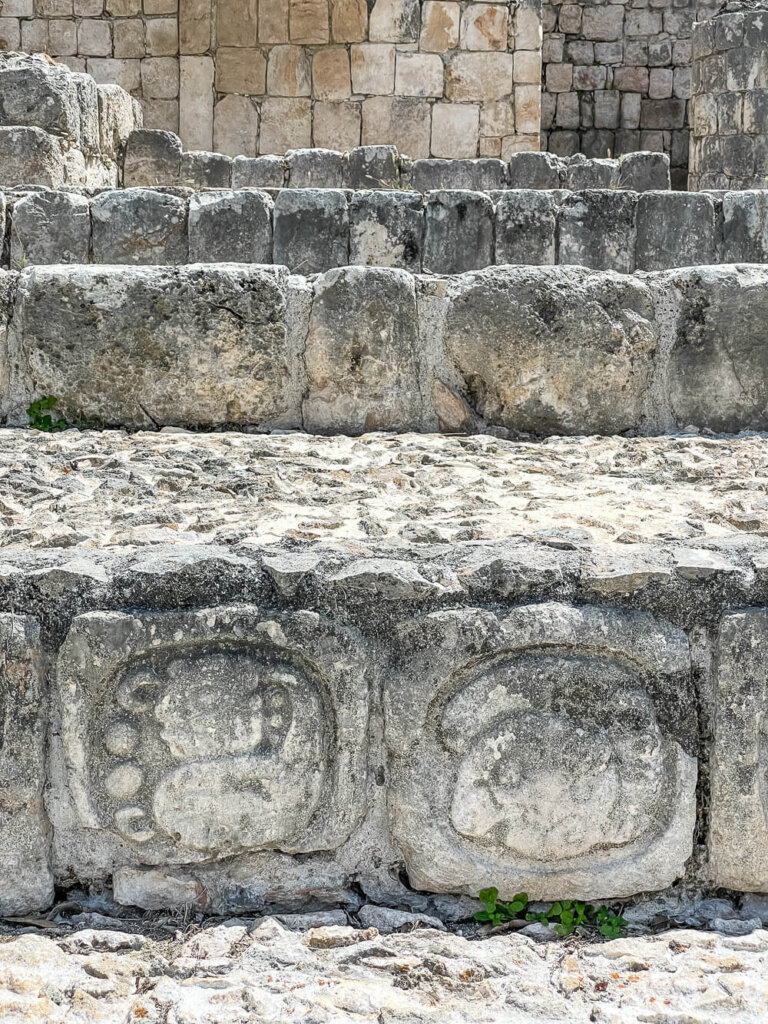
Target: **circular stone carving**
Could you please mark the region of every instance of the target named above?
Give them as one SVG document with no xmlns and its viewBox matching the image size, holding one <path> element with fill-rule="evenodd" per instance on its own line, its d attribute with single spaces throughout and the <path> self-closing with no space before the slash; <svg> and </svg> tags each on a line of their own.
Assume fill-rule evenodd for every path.
<svg viewBox="0 0 768 1024">
<path fill-rule="evenodd" d="M 105 781 L 106 791 L 116 800 L 123 800 L 132 798 L 140 789 L 143 781 L 143 776 L 141 771 L 136 765 L 128 763 L 117 767 L 110 772 Z"/>
<path fill-rule="evenodd" d="M 108 753 L 117 756 L 126 757 L 134 753 L 139 741 L 139 731 L 134 725 L 125 721 L 116 721 L 107 729 L 104 739 L 104 744 Z"/>
</svg>

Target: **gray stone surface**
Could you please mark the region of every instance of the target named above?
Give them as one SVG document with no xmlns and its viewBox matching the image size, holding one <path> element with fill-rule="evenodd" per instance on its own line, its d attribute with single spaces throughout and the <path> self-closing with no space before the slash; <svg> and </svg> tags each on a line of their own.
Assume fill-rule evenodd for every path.
<svg viewBox="0 0 768 1024">
<path fill-rule="evenodd" d="M 265 192 L 253 189 L 240 189 L 202 192 L 191 195 L 189 203 L 188 226 L 190 263 L 238 262 L 268 264 L 272 259 L 272 222 L 273 202 Z"/>
<path fill-rule="evenodd" d="M 651 290 L 643 282 L 613 274 L 599 274 L 576 268 L 519 268 L 495 268 L 457 278 L 448 289 L 449 306 L 445 328 L 445 351 L 464 383 L 465 395 L 473 409 L 486 420 L 516 430 L 537 433 L 616 433 L 635 428 L 642 414 L 658 341 Z"/>
<path fill-rule="evenodd" d="M 32 269 L 21 276 L 12 328 L 12 392 L 16 423 L 32 398 L 53 394 L 59 399 L 58 414 L 75 421 L 133 427 L 239 424 L 293 426 L 298 422 L 297 359 L 290 353 L 286 332 L 286 271 L 221 263 L 215 267 L 147 268 L 80 266 Z"/>
<path fill-rule="evenodd" d="M 722 259 L 727 262 L 768 263 L 768 193 L 760 189 L 739 192 L 727 192 L 723 197 L 723 240 Z"/>
<path fill-rule="evenodd" d="M 68 183 L 68 172 L 67 163 L 58 139 L 38 127 L 0 127 L 0 186 L 37 185 L 53 188 L 58 188 Z"/>
<path fill-rule="evenodd" d="M 349 219 L 346 196 L 342 190 L 322 189 L 286 190 L 277 195 L 274 212 L 274 262 L 288 266 L 295 273 L 307 275 L 323 272 L 332 268 L 347 265 L 349 257 Z"/>
<path fill-rule="evenodd" d="M 534 898 L 595 898 L 632 893 L 680 878 L 692 850 L 697 764 L 690 751 L 696 729 L 687 638 L 683 633 L 645 614 L 547 604 L 517 609 L 497 620 L 483 611 L 462 613 L 461 626 L 449 610 L 430 623 L 434 643 L 424 650 L 415 620 L 399 632 L 395 660 L 408 668 L 392 674 L 385 685 L 386 739 L 392 755 L 393 792 L 390 801 L 396 838 L 404 852 L 409 879 L 418 889 L 472 893 L 494 884 L 505 899 L 522 890 Z M 674 725 L 667 717 L 671 695 L 678 701 Z M 476 658 L 481 635 L 482 658 Z"/>
<path fill-rule="evenodd" d="M 232 187 L 237 189 L 246 187 L 265 188 L 283 188 L 285 180 L 285 162 L 283 157 L 269 155 L 255 158 L 241 156 L 235 157 L 232 162 Z"/>
<path fill-rule="evenodd" d="M 15 53 L 2 53 L 0 57 L 0 125 L 11 127 L 23 126 L 35 127 L 68 140 L 82 150 L 91 147 L 93 142 L 93 124 L 89 124 L 89 118 L 95 120 L 97 113 L 96 102 L 90 112 L 85 105 L 87 85 L 84 76 L 73 75 L 68 68 L 56 64 L 40 54 L 30 55 Z M 95 83 L 91 78 L 92 100 L 96 100 Z"/>
<path fill-rule="evenodd" d="M 561 188 L 564 175 L 564 170 L 562 161 L 552 153 L 521 152 L 513 155 L 509 161 L 508 170 L 509 187 L 515 189 L 545 189 L 549 190 Z"/>
<path fill-rule="evenodd" d="M 424 159 L 414 161 L 411 173 L 412 188 L 424 194 L 434 190 L 462 190 L 489 191 L 504 188 L 507 180 L 507 165 L 499 159 L 478 159 L 474 160 L 462 159 L 453 160 L 441 159 Z"/>
<path fill-rule="evenodd" d="M 232 161 L 231 157 L 220 154 L 200 151 L 182 152 L 179 176 L 179 181 L 182 186 L 198 189 L 211 188 L 229 188 L 231 183 Z"/>
<path fill-rule="evenodd" d="M 355 148 L 345 155 L 344 166 L 344 184 L 346 188 L 361 189 L 396 188 L 400 181 L 400 162 L 397 149 L 393 146 L 364 146 Z"/>
<path fill-rule="evenodd" d="M 132 132 L 142 129 L 143 119 L 142 108 L 137 100 L 119 86 L 101 83 L 97 88 L 101 157 L 117 161 L 120 178 L 122 178 L 122 168 L 126 143 Z"/>
<path fill-rule="evenodd" d="M 619 158 L 619 168 L 618 187 L 637 192 L 661 190 L 667 190 L 671 188 L 670 173 L 670 158 L 666 153 L 644 152 L 640 151 L 627 154 Z"/>
<path fill-rule="evenodd" d="M 565 168 L 563 184 L 565 188 L 572 190 L 599 189 L 609 189 L 617 187 L 619 178 L 618 162 L 610 159 L 596 159 L 590 160 L 582 154 L 578 154 L 570 159 Z"/>
<path fill-rule="evenodd" d="M 146 188 L 128 188 L 96 195 L 91 204 L 93 261 L 97 263 L 114 264 L 172 265 L 186 263 L 188 259 L 187 216 L 187 202 L 178 195 Z"/>
<path fill-rule="evenodd" d="M 123 174 L 123 183 L 125 187 L 144 187 L 176 184 L 179 180 L 181 168 L 182 150 L 181 139 L 171 132 L 142 129 L 132 133 L 128 138 L 125 150 Z"/>
<path fill-rule="evenodd" d="M 89 259 L 91 229 L 90 202 L 84 196 L 72 193 L 49 191 L 30 192 L 13 203 L 10 230 L 10 263 L 12 268 L 19 269 L 32 264 L 87 263 Z"/>
<path fill-rule="evenodd" d="M 651 191 L 638 196 L 636 212 L 636 269 L 651 271 L 716 263 L 718 259 L 717 231 L 718 219 L 714 201 L 710 195 L 665 191 Z"/>
<path fill-rule="evenodd" d="M 668 385 L 674 423 L 681 427 L 689 425 L 719 431 L 736 431 L 742 429 L 764 430 L 768 428 L 768 363 L 765 352 L 765 325 L 768 312 L 768 274 L 764 268 L 745 266 L 699 267 L 668 272 L 662 278 L 671 291 L 669 299 L 675 315 L 674 340 L 669 358 Z"/>
<path fill-rule="evenodd" d="M 343 158 L 340 152 L 319 148 L 291 150 L 285 154 L 285 164 L 287 171 L 286 185 L 292 188 L 341 188 L 343 184 Z"/>
<path fill-rule="evenodd" d="M 557 209 L 561 198 L 559 192 L 530 189 L 514 189 L 500 194 L 497 199 L 495 217 L 495 261 L 496 265 L 513 264 L 546 265 L 556 263 L 556 221 Z"/>
<path fill-rule="evenodd" d="M 53 899 L 53 878 L 50 862 L 50 832 L 44 805 L 46 727 L 48 718 L 44 662 L 38 623 L 33 618 L 2 612 L 0 616 L 0 638 L 4 652 L 0 671 L 0 704 L 2 708 L 2 724 L 0 728 L 0 782 L 3 794 L 0 809 L 0 913 L 4 916 L 30 913 L 48 907 Z"/>
<path fill-rule="evenodd" d="M 424 203 L 421 194 L 402 191 L 363 190 L 353 193 L 349 203 L 350 239 L 349 264 L 398 267 L 416 273 L 421 272 L 425 225 Z"/>
<path fill-rule="evenodd" d="M 630 274 L 634 269 L 636 196 L 632 193 L 604 189 L 587 191 L 566 196 L 561 203 L 558 215 L 558 245 L 559 263 L 584 266 L 596 269 L 611 270 Z"/>
<path fill-rule="evenodd" d="M 455 190 L 451 191 L 435 191 L 428 194 L 426 202 L 425 221 L 425 236 L 423 266 L 425 271 L 437 274 L 453 274 L 480 269 L 493 263 L 493 227 L 494 209 L 489 196 L 476 192 Z"/>
<path fill-rule="evenodd" d="M 305 354 L 308 382 L 303 408 L 303 425 L 309 432 L 359 434 L 374 430 L 398 430 L 419 429 L 424 418 L 421 390 L 422 357 L 419 339 L 414 277 L 401 270 L 378 268 L 349 267 L 328 272 L 316 284 Z"/>
</svg>

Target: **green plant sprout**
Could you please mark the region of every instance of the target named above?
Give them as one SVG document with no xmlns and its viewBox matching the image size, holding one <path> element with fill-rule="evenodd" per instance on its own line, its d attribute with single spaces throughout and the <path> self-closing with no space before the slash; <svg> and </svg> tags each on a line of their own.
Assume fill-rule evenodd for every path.
<svg viewBox="0 0 768 1024">
<path fill-rule="evenodd" d="M 509 921 L 524 919 L 530 922 L 537 922 L 547 926 L 554 926 L 555 933 L 561 937 L 571 935 L 581 926 L 597 928 L 600 934 L 609 939 L 616 938 L 622 934 L 627 922 L 617 913 L 605 906 L 597 908 L 590 904 L 574 900 L 562 900 L 554 902 L 548 910 L 541 912 L 527 911 L 528 897 L 526 893 L 517 893 L 510 902 L 498 901 L 498 888 L 492 887 L 479 892 L 479 899 L 485 908 L 475 914 L 475 921 L 497 927 Z"/>
<path fill-rule="evenodd" d="M 54 420 L 50 412 L 57 404 L 57 399 L 53 396 L 47 396 L 33 402 L 26 410 L 30 427 L 45 432 L 56 432 L 68 429 L 69 424 L 62 418 Z"/>
</svg>

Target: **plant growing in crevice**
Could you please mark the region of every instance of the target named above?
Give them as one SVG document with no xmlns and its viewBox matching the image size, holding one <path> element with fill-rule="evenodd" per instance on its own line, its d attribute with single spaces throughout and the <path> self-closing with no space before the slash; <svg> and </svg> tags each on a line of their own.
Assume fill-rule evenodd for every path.
<svg viewBox="0 0 768 1024">
<path fill-rule="evenodd" d="M 528 898 L 526 893 L 518 893 L 508 902 L 498 900 L 498 888 L 492 887 L 479 892 L 479 899 L 485 908 L 475 914 L 475 921 L 497 927 L 511 921 L 524 919 L 529 922 L 537 922 L 547 926 L 553 926 L 554 932 L 561 937 L 571 935 L 580 927 L 596 928 L 603 937 L 611 939 L 622 935 L 627 922 L 616 912 L 605 906 L 597 908 L 590 904 L 575 900 L 557 900 L 546 911 L 528 911 Z"/>
<path fill-rule="evenodd" d="M 68 429 L 69 425 L 64 418 L 53 419 L 51 412 L 57 404 L 57 399 L 53 396 L 46 396 L 31 403 L 26 410 L 30 427 L 45 432 L 56 432 Z"/>
</svg>

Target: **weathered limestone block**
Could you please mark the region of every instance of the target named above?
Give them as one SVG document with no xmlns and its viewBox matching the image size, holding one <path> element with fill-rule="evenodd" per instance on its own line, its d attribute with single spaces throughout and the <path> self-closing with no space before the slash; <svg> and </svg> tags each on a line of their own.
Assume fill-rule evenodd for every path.
<svg viewBox="0 0 768 1024">
<path fill-rule="evenodd" d="M 420 428 L 423 421 L 423 404 L 420 387 L 421 368 L 415 286 L 414 278 L 405 271 L 381 268 L 346 267 L 332 271 L 317 280 L 305 350 L 308 390 L 303 406 L 303 427 L 310 432 L 359 434 L 377 430 L 405 431 Z"/>
<path fill-rule="evenodd" d="M 12 268 L 20 269 L 31 264 L 88 263 L 91 230 L 90 203 L 86 197 L 73 193 L 40 191 L 28 193 L 13 204 L 10 231 L 10 258 Z"/>
<path fill-rule="evenodd" d="M 103 159 L 116 161 L 122 166 L 126 143 L 132 132 L 142 129 L 143 119 L 142 108 L 138 101 L 122 88 L 116 85 L 105 84 L 97 86 L 100 148 Z"/>
<path fill-rule="evenodd" d="M 631 273 L 634 269 L 636 196 L 631 193 L 601 189 L 565 196 L 558 213 L 558 251 L 560 264 L 582 265 L 593 269 L 612 270 L 622 273 Z"/>
<path fill-rule="evenodd" d="M 477 192 L 456 190 L 452 191 L 434 191 L 428 194 L 426 206 L 426 227 L 423 263 L 425 271 L 441 274 L 453 274 L 483 268 L 493 263 L 493 204 L 488 196 Z"/>
<path fill-rule="evenodd" d="M 364 191 L 353 193 L 349 206 L 350 232 L 350 264 L 396 267 L 415 273 L 421 273 L 425 223 L 423 198 L 420 194 L 401 191 Z"/>
<path fill-rule="evenodd" d="M 212 862 L 211 875 L 232 873 L 231 859 L 216 869 L 215 861 L 251 852 L 276 849 L 291 854 L 334 850 L 345 842 L 365 812 L 368 677 L 355 633 L 307 611 L 267 613 L 247 605 L 228 605 L 196 611 L 149 613 L 94 612 L 76 617 L 59 654 L 57 676 L 67 793 L 75 811 L 71 830 L 57 837 L 58 855 L 86 876 L 82 836 L 97 828 L 112 842 L 102 868 Z"/>
<path fill-rule="evenodd" d="M 180 138 L 171 132 L 143 129 L 131 134 L 127 140 L 124 159 L 123 182 L 126 187 L 169 185 L 178 183 L 181 170 L 182 148 Z"/>
<path fill-rule="evenodd" d="M 412 172 L 412 185 L 415 190 L 423 193 L 443 189 L 453 190 L 458 189 L 474 191 L 490 191 L 504 188 L 506 184 L 506 164 L 500 160 L 484 158 L 473 160 L 445 160 L 431 159 L 414 161 Z"/>
<path fill-rule="evenodd" d="M 288 266 L 292 271 L 305 275 L 320 273 L 335 267 L 347 265 L 349 250 L 349 221 L 346 196 L 342 190 L 320 189 L 286 190 L 276 197 L 274 215 L 274 262 Z"/>
<path fill-rule="evenodd" d="M 180 185 L 196 189 L 207 188 L 229 188 L 231 183 L 232 163 L 232 158 L 223 154 L 200 151 L 192 151 L 182 153 L 179 176 Z"/>
<path fill-rule="evenodd" d="M 410 883 L 417 889 L 473 894 L 493 884 L 506 899 L 522 889 L 535 899 L 598 898 L 662 889 L 682 875 L 692 847 L 696 810 L 695 703 L 690 680 L 690 658 L 686 634 L 645 612 L 544 603 L 495 614 L 486 610 L 440 611 L 401 623 L 392 633 L 395 666 L 385 679 L 386 738 L 391 755 L 392 790 L 389 801 L 393 833 L 403 852 Z"/>
<path fill-rule="evenodd" d="M 714 733 L 710 770 L 711 796 L 709 843 L 709 874 L 715 885 L 741 890 L 765 892 L 768 888 L 768 813 L 766 809 L 766 760 L 765 709 L 768 698 L 768 664 L 765 653 L 768 642 L 768 611 L 763 607 L 727 613 L 721 621 L 716 650 Z"/>
<path fill-rule="evenodd" d="M 564 181 L 564 187 L 571 190 L 600 189 L 611 189 L 617 186 L 619 173 L 618 162 L 610 159 L 588 159 L 582 154 L 578 154 L 569 160 L 565 168 Z"/>
<path fill-rule="evenodd" d="M 723 243 L 722 254 L 723 262 L 731 262 L 768 263 L 768 192 L 759 189 L 724 194 L 722 203 L 723 217 Z"/>
<path fill-rule="evenodd" d="M 101 425 L 151 428 L 160 425 L 216 426 L 226 424 L 291 427 L 299 423 L 298 355 L 289 351 L 286 327 L 286 272 L 281 268 L 222 264 L 176 268 L 80 266 L 32 269 L 21 274 L 11 331 L 13 408 L 10 422 L 25 422 L 24 411 L 32 397 L 56 394 L 60 414 L 72 421 Z"/>
<path fill-rule="evenodd" d="M 618 188 L 639 192 L 662 190 L 667 190 L 671 188 L 670 172 L 670 160 L 668 155 L 663 153 L 641 151 L 627 154 L 619 159 L 619 169 Z"/>
<path fill-rule="evenodd" d="M 98 142 L 96 84 L 87 76 L 73 74 L 68 68 L 54 63 L 40 54 L 2 53 L 0 57 L 0 126 L 18 126 L 35 127 L 57 136 L 69 144 L 90 152 Z M 93 105 L 90 111 L 87 106 L 90 99 Z"/>
<path fill-rule="evenodd" d="M 344 158 L 344 186 L 353 189 L 388 189 L 397 187 L 400 180 L 400 165 L 397 148 L 393 146 L 383 145 L 379 146 L 363 146 L 352 149 Z"/>
<path fill-rule="evenodd" d="M 495 264 L 500 265 L 509 264 L 548 265 L 556 263 L 556 216 L 561 194 L 556 191 L 525 189 L 515 189 L 504 192 L 497 199 L 495 219 Z"/>
<path fill-rule="evenodd" d="M 613 434 L 638 427 L 659 341 L 649 286 L 633 278 L 564 267 L 540 268 L 504 267 L 489 269 L 457 279 L 448 289 L 449 306 L 444 333 L 446 353 L 465 384 L 465 396 L 474 410 L 488 422 L 531 434 Z"/>
<path fill-rule="evenodd" d="M 343 158 L 340 152 L 323 149 L 289 150 L 284 157 L 287 170 L 287 186 L 293 188 L 341 188 L 343 184 Z"/>
<path fill-rule="evenodd" d="M 768 362 L 765 356 L 765 325 L 768 320 L 768 269 L 748 266 L 720 266 L 671 271 L 659 276 L 658 281 L 671 290 L 670 301 L 676 307 L 672 349 L 669 356 L 668 387 L 674 422 L 680 427 L 692 425 L 717 431 L 734 432 L 745 429 L 768 430 Z"/>
<path fill-rule="evenodd" d="M 636 213 L 636 265 L 638 270 L 661 270 L 687 266 L 707 265 L 717 262 L 717 216 L 714 202 L 711 196 L 704 194 L 664 191 L 643 193 L 638 199 Z"/>
<path fill-rule="evenodd" d="M 551 190 L 561 188 L 565 171 L 565 163 L 552 153 L 544 152 L 520 152 L 512 155 L 508 165 L 508 173 L 509 187 L 515 189 L 544 189 Z"/>
<path fill-rule="evenodd" d="M 67 161 L 57 138 L 38 127 L 0 127 L 0 186 L 35 185 L 52 188 L 60 188 L 68 182 L 68 170 Z"/>
<path fill-rule="evenodd" d="M 3 916 L 24 914 L 47 908 L 53 901 L 53 878 L 50 863 L 50 832 L 43 802 L 47 716 L 47 697 L 39 626 L 33 618 L 0 612 L 0 637 L 2 641 L 3 657 L 0 672 L 0 782 L 3 799 L 0 804 L 0 912 Z"/>
<path fill-rule="evenodd" d="M 272 200 L 265 192 L 249 189 L 195 193 L 190 199 L 188 229 L 190 263 L 210 263 L 227 262 L 269 264 L 272 258 Z"/>
<path fill-rule="evenodd" d="M 186 201 L 177 195 L 143 188 L 127 188 L 123 190 L 107 192 L 95 197 L 91 205 L 93 258 L 95 263 L 112 264 L 170 265 L 186 263 L 188 258 L 187 223 Z"/>
<path fill-rule="evenodd" d="M 232 164 L 232 188 L 237 189 L 248 187 L 261 188 L 283 188 L 285 181 L 285 162 L 283 157 L 271 155 L 257 157 L 249 157 L 239 156 L 234 158 Z"/>
</svg>

